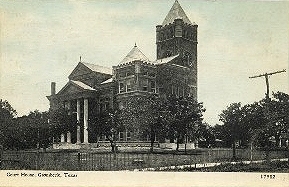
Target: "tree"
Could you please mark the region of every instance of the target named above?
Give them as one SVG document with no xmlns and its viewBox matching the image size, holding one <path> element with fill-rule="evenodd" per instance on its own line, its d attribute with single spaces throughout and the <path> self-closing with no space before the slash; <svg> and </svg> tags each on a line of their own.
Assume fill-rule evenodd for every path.
<svg viewBox="0 0 289 187">
<path fill-rule="evenodd" d="M 269 105 L 269 113 L 270 127 L 268 128 L 271 136 L 274 136 L 276 141 L 276 145 L 275 146 L 277 147 L 282 134 L 287 133 L 288 133 L 289 125 L 289 95 L 281 92 L 276 92 L 278 93 L 273 93 L 273 97 L 270 102 Z"/>
<path fill-rule="evenodd" d="M 203 123 L 201 124 L 200 124 L 196 130 L 198 130 L 195 132 L 197 132 L 195 136 L 195 137 L 202 138 L 206 140 L 206 147 L 210 147 L 214 145 L 215 144 L 215 140 L 216 138 L 214 132 L 214 128 L 207 123 Z"/>
<path fill-rule="evenodd" d="M 268 100 L 264 99 L 261 100 L 252 104 L 245 105 L 242 109 L 243 113 L 243 117 L 242 121 L 244 129 L 247 129 L 249 136 L 253 141 L 260 140 L 256 142 L 261 146 L 266 147 L 264 146 L 269 146 L 269 138 L 274 137 L 276 141 L 276 146 L 278 146 L 279 140 L 282 133 L 288 133 L 288 128 L 289 121 L 288 123 L 289 103 L 289 95 L 281 92 L 276 92 L 278 93 L 273 93 L 273 98 Z"/>
<path fill-rule="evenodd" d="M 119 110 L 115 109 L 109 109 L 107 110 L 102 111 L 90 119 L 91 123 L 90 127 L 89 125 L 89 130 L 90 132 L 94 132 L 98 138 L 104 135 L 105 136 L 106 136 L 110 143 L 111 147 L 111 151 L 114 153 L 116 150 L 116 144 L 115 142 L 117 139 L 116 133 L 120 131 L 121 125 L 119 118 L 120 113 Z"/>
<path fill-rule="evenodd" d="M 222 128 L 219 128 L 219 130 L 223 131 L 223 138 L 229 142 L 233 143 L 233 152 L 235 152 L 235 148 L 234 141 L 239 140 L 244 144 L 250 142 L 252 150 L 253 144 L 258 144 L 258 146 L 266 148 L 266 157 L 269 158 L 270 138 L 274 137 L 276 141 L 276 147 L 278 143 L 282 134 L 288 133 L 289 125 L 289 114 L 289 95 L 281 92 L 276 92 L 278 93 L 273 93 L 273 98 L 271 99 L 266 98 L 254 103 L 241 106 L 241 103 L 234 103 L 232 104 L 220 114 L 220 120 L 224 123 Z M 233 155 L 235 158 L 235 153 Z"/>
<path fill-rule="evenodd" d="M 50 110 L 48 114 L 49 116 L 50 134 L 58 137 L 62 134 L 64 133 L 71 132 L 75 131 L 77 124 L 76 118 L 74 114 L 69 114 L 69 112 L 66 108 L 62 107 L 59 108 L 54 110 Z M 83 126 L 83 123 L 80 122 L 79 126 Z"/>
<path fill-rule="evenodd" d="M 40 147 L 45 148 L 47 148 L 50 142 L 49 141 L 50 133 L 49 135 L 48 114 L 47 112 L 39 112 L 38 110 L 34 110 L 36 111 L 31 112 L 27 115 L 22 116 L 14 119 L 12 125 L 8 127 L 8 131 L 10 131 L 9 140 L 10 140 L 8 143 L 9 147 L 19 149 L 40 148 Z"/>
<path fill-rule="evenodd" d="M 223 110 L 221 114 L 219 115 L 220 119 L 224 124 L 224 126 L 227 131 L 228 139 L 231 144 L 233 148 L 233 155 L 232 159 L 235 160 L 236 158 L 236 141 L 239 140 L 242 135 L 241 132 L 241 122 L 242 118 L 241 103 L 233 103 L 226 108 L 228 109 Z"/>
<path fill-rule="evenodd" d="M 196 129 L 202 125 L 203 115 L 202 113 L 205 112 L 205 108 L 204 110 L 203 105 L 204 104 L 196 102 L 192 97 L 185 98 L 181 97 L 169 96 L 166 102 L 166 105 L 168 110 L 168 114 L 167 119 L 169 126 L 169 130 L 171 133 L 171 139 L 177 139 L 177 147 L 176 149 L 178 152 L 179 148 L 179 144 L 184 141 L 187 143 L 188 139 L 197 138 L 195 137 L 191 137 L 195 134 L 196 136 Z M 185 150 L 186 152 L 186 148 L 185 146 Z"/>
<path fill-rule="evenodd" d="M 138 129 L 138 133 L 144 136 L 149 134 L 151 145 L 150 151 L 154 151 L 153 150 L 155 139 L 155 137 L 162 138 L 165 132 L 164 128 L 165 112 L 165 107 L 162 101 L 159 97 L 154 95 L 149 96 L 133 97 L 129 98 L 125 107 L 121 111 L 121 119 L 125 129 L 131 130 Z"/>
<path fill-rule="evenodd" d="M 5 143 L 5 142 L 9 141 L 8 137 L 10 132 L 8 132 L 8 127 L 12 125 L 13 119 L 14 118 L 16 117 L 17 113 L 15 109 L 11 106 L 7 100 L 4 100 L 0 99 L 0 145 L 4 145 Z"/>
<path fill-rule="evenodd" d="M 37 148 L 43 147 L 41 148 L 47 148 L 50 142 L 49 143 L 49 138 L 51 137 L 48 120 L 49 122 L 49 116 L 48 112 L 40 112 L 37 110 L 34 111 L 29 113 L 29 115 L 27 116 L 29 120 L 32 133 L 33 132 L 32 136 L 33 136 L 37 143 L 36 142 L 37 147 L 36 145 Z"/>
</svg>

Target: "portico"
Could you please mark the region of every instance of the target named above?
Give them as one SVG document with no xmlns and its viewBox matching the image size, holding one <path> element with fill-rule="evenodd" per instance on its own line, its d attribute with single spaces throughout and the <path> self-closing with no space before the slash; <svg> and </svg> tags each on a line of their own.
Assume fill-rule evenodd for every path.
<svg viewBox="0 0 289 187">
<path fill-rule="evenodd" d="M 89 109 L 90 105 L 89 104 L 90 100 L 94 100 L 93 97 L 97 97 L 97 93 L 95 89 L 81 84 L 77 81 L 69 81 L 65 87 L 56 94 L 52 92 L 52 96 L 49 96 L 51 101 L 57 102 L 57 105 L 60 106 L 62 105 L 67 111 L 69 116 L 72 116 L 75 124 L 65 124 L 69 126 L 75 127 L 75 129 L 68 130 L 67 132 L 60 135 L 60 143 L 65 144 L 89 144 L 89 135 L 88 131 L 89 125 Z M 55 97 L 58 100 L 54 100 Z M 52 85 L 53 86 L 54 82 Z"/>
</svg>

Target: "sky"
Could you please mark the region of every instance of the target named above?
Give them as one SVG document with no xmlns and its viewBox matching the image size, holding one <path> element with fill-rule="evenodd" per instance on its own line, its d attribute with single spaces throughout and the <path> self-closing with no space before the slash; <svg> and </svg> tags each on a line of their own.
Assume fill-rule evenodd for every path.
<svg viewBox="0 0 289 187">
<path fill-rule="evenodd" d="M 132 48 L 136 42 L 140 50 L 152 61 L 156 59 L 155 26 L 162 23 L 175 0 L 89 0 L 45 0 L 41 1 L 27 0 L 17 0 L 11 1 L 5 0 L 0 2 L 0 98 L 8 101 L 17 112 L 19 116 L 25 115 L 34 110 L 47 111 L 50 106 L 46 96 L 50 95 L 50 82 L 56 82 L 56 90 L 58 91 L 68 82 L 68 76 L 76 66 L 81 55 L 82 61 L 109 67 L 116 65 L 121 61 Z M 234 102 L 240 102 L 244 105 L 264 98 L 266 90 L 265 78 L 248 79 L 252 76 L 285 69 L 287 72 L 270 76 L 270 93 L 278 91 L 289 93 L 289 76 L 288 69 L 289 55 L 289 1 L 260 1 L 178 0 L 190 20 L 198 24 L 198 100 L 203 103 L 206 110 L 203 119 L 211 125 L 220 124 L 218 115 L 230 104 Z"/>
</svg>

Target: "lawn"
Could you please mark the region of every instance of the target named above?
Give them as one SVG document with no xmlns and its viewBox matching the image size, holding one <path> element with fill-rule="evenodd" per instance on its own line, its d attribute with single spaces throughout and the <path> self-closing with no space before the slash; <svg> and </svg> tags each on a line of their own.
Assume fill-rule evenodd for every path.
<svg viewBox="0 0 289 187">
<path fill-rule="evenodd" d="M 109 151 L 111 150 L 47 150 L 46 152 L 40 151 L 5 151 L 3 155 L 4 162 L 2 162 L 2 169 L 24 169 L 59 170 L 70 170 L 93 171 L 131 170 L 138 168 L 138 169 L 145 168 L 155 168 L 171 166 L 190 165 L 194 165 L 194 164 L 218 162 L 218 163 L 231 161 L 232 155 L 232 149 L 204 149 L 190 150 L 185 153 L 184 151 L 178 152 L 171 150 L 154 149 L 154 153 L 150 153 L 149 150 L 132 150 L 120 151 L 114 154 Z M 246 161 L 250 160 L 250 150 L 244 149 L 237 149 L 237 161 Z M 269 154 L 271 158 L 288 158 L 286 151 L 273 151 Z M 265 157 L 265 151 L 255 150 L 252 156 L 252 160 L 263 160 Z M 232 171 L 235 167 L 239 167 L 238 165 L 234 167 L 223 165 L 228 171 Z M 248 170 L 255 171 L 253 164 Z M 216 168 L 211 168 L 218 171 L 218 167 Z M 207 171 L 207 167 L 202 170 Z M 193 171 L 190 167 L 188 170 Z M 264 170 L 267 166 L 263 166 Z"/>
<path fill-rule="evenodd" d="M 246 163 L 231 164 L 227 163 L 212 167 L 204 168 L 194 168 L 189 167 L 173 169 L 167 169 L 162 171 L 170 171 L 189 172 L 265 172 L 284 173 L 289 173 L 289 162 L 287 161 L 273 161 L 271 162 L 256 163 L 244 164 Z"/>
</svg>

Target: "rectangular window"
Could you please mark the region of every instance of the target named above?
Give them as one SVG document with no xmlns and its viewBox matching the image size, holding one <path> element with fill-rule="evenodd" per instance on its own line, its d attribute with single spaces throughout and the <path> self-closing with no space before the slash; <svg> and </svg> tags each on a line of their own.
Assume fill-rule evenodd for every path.
<svg viewBox="0 0 289 187">
<path fill-rule="evenodd" d="M 100 139 L 101 141 L 105 141 L 106 140 L 106 136 L 105 135 L 101 135 Z"/>
<path fill-rule="evenodd" d="M 119 84 L 119 93 L 121 93 L 125 92 L 125 89 L 124 84 L 125 83 L 121 82 Z"/>
<path fill-rule="evenodd" d="M 126 91 L 129 92 L 132 90 L 131 87 L 131 83 L 132 82 L 128 81 L 126 87 Z"/>
<path fill-rule="evenodd" d="M 190 96 L 193 97 L 194 95 L 194 91 L 192 87 L 190 87 Z"/>
<path fill-rule="evenodd" d="M 151 92 L 156 93 L 156 83 L 153 79 L 153 81 L 151 81 Z"/>
<path fill-rule="evenodd" d="M 126 135 L 126 141 L 130 141 L 131 139 L 131 133 L 128 131 Z"/>
<path fill-rule="evenodd" d="M 146 78 L 145 81 L 144 79 L 142 83 L 143 83 L 142 87 L 143 85 L 143 91 L 148 91 L 148 80 Z"/>
<path fill-rule="evenodd" d="M 119 74 L 119 78 L 121 78 L 125 77 L 125 73 L 124 72 L 120 72 Z"/>
<path fill-rule="evenodd" d="M 109 102 L 105 102 L 104 105 L 104 110 L 108 110 L 109 108 Z"/>
<path fill-rule="evenodd" d="M 185 88 L 181 87 L 180 87 L 179 91 L 180 89 L 180 94 L 179 95 L 180 97 L 184 97 L 184 89 Z"/>
<path fill-rule="evenodd" d="M 123 132 L 119 132 L 119 141 L 124 141 L 124 133 Z"/>
</svg>

